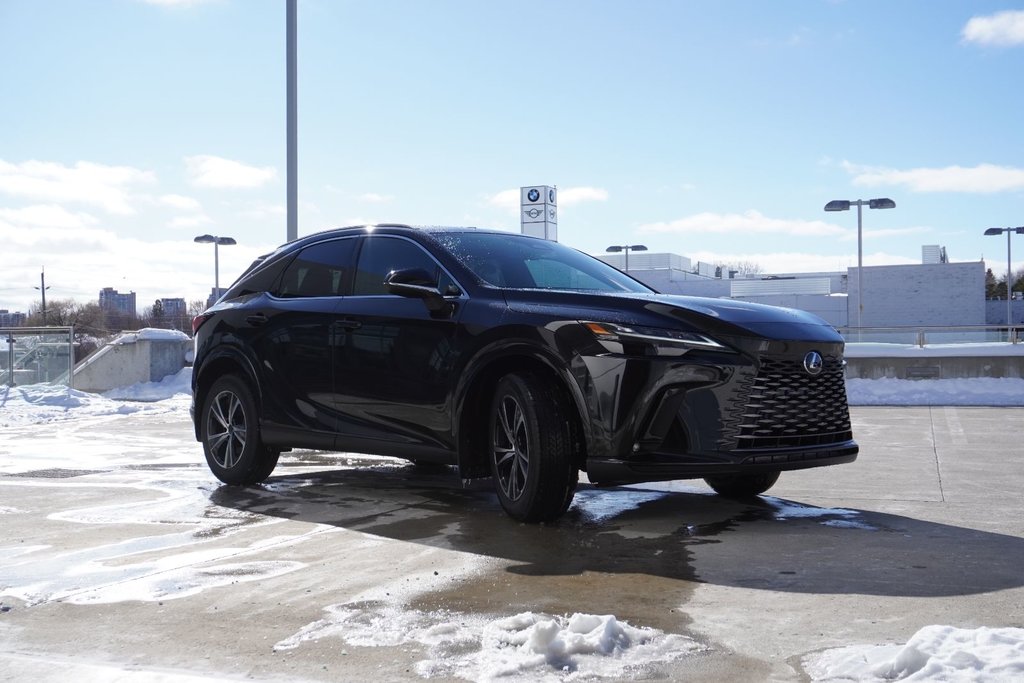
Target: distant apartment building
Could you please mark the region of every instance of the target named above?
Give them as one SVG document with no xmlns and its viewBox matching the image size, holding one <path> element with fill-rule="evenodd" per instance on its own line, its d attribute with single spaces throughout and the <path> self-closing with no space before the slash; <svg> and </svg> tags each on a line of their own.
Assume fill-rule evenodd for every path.
<svg viewBox="0 0 1024 683">
<path fill-rule="evenodd" d="M 0 327 L 19 327 L 24 325 L 27 319 L 27 314 L 20 312 L 10 312 L 6 309 L 0 309 Z"/>
<path fill-rule="evenodd" d="M 222 288 L 218 289 L 214 287 L 215 288 L 211 288 L 211 292 L 206 301 L 206 307 L 208 308 L 214 305 L 227 290 L 226 288 Z"/>
<path fill-rule="evenodd" d="M 162 312 L 160 320 L 153 321 L 159 325 L 175 329 L 184 330 L 189 327 L 187 311 L 187 304 L 185 298 L 161 298 L 157 300 Z"/>
<path fill-rule="evenodd" d="M 106 287 L 101 290 L 99 294 L 99 307 L 106 312 L 119 314 L 131 317 L 137 316 L 136 293 L 132 292 L 123 294 L 110 287 Z"/>
</svg>

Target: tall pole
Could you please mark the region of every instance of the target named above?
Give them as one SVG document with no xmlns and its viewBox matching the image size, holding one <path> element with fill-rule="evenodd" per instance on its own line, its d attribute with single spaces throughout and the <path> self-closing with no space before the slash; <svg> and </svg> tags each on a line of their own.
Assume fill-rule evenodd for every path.
<svg viewBox="0 0 1024 683">
<path fill-rule="evenodd" d="M 629 247 L 627 245 L 624 249 L 625 261 L 625 271 L 628 275 L 629 270 L 628 265 L 628 263 Z"/>
<path fill-rule="evenodd" d="M 286 19 L 286 37 L 287 105 L 287 181 L 287 241 L 297 240 L 298 234 L 297 207 L 297 15 L 296 0 L 287 0 Z"/>
<path fill-rule="evenodd" d="M 214 244 L 215 248 L 215 287 L 216 297 L 219 298 L 221 293 L 220 294 L 219 281 L 219 242 L 215 240 Z"/>
<path fill-rule="evenodd" d="M 1008 226 L 1007 231 L 1007 337 L 1008 341 L 1014 339 L 1010 331 L 1010 326 L 1014 324 L 1013 313 L 1013 300 L 1014 296 L 1010 289 L 1012 285 L 1010 281 L 1013 280 L 1012 266 L 1010 264 L 1010 234 L 1012 231 Z"/>
<path fill-rule="evenodd" d="M 45 326 L 46 322 L 46 314 L 47 310 L 45 293 L 46 289 L 45 282 L 45 273 L 44 268 L 41 271 L 41 283 L 40 288 L 42 300 L 42 309 L 41 309 L 43 325 Z"/>
<path fill-rule="evenodd" d="M 862 264 L 863 260 L 862 255 L 862 201 L 857 201 L 857 223 L 858 245 L 858 301 L 857 322 L 858 332 L 862 325 L 863 303 L 863 268 Z"/>
</svg>

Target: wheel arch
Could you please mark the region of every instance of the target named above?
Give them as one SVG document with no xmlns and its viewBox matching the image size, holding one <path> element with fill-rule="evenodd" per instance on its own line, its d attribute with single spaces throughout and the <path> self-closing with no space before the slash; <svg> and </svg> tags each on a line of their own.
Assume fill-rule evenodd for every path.
<svg viewBox="0 0 1024 683">
<path fill-rule="evenodd" d="M 578 436 L 575 463 L 579 469 L 584 469 L 590 431 L 582 393 L 572 376 L 561 368 L 558 363 L 536 348 L 524 346 L 504 348 L 478 364 L 459 393 L 456 424 L 457 465 L 462 479 L 484 478 L 491 475 L 487 460 L 489 424 L 488 415 L 493 395 L 501 378 L 512 372 L 532 372 L 549 380 L 553 388 L 560 393 L 569 410 L 574 430 Z"/>
<path fill-rule="evenodd" d="M 262 413 L 262 396 L 259 383 L 256 378 L 255 370 L 248 358 L 238 352 L 222 352 L 211 358 L 205 360 L 201 365 L 198 372 L 194 374 L 193 383 L 193 392 L 195 399 L 195 409 L 193 426 L 197 440 L 200 440 L 200 426 L 202 410 L 209 388 L 218 378 L 228 374 L 239 375 L 248 386 L 256 406 L 257 413 Z"/>
</svg>

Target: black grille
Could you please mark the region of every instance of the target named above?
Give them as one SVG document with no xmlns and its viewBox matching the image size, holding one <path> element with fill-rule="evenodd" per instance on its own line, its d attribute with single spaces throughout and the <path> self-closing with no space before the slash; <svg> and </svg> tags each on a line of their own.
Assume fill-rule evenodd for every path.
<svg viewBox="0 0 1024 683">
<path fill-rule="evenodd" d="M 741 382 L 738 393 L 733 399 L 722 445 L 737 450 L 760 449 L 799 448 L 839 443 L 852 439 L 841 358 L 827 356 L 821 373 L 815 377 L 806 372 L 801 361 L 764 359 L 757 374 Z"/>
</svg>

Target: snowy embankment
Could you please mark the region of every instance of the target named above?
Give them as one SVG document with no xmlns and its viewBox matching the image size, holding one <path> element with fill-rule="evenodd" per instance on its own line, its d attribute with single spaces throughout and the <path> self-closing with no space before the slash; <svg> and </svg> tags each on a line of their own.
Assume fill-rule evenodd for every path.
<svg viewBox="0 0 1024 683">
<path fill-rule="evenodd" d="M 291 649 L 303 642 L 332 635 L 359 646 L 392 646 L 408 643 L 424 646 L 429 654 L 417 667 L 423 677 L 471 675 L 475 680 L 560 680 L 623 678 L 647 663 L 668 661 L 706 649 L 691 638 L 630 625 L 611 615 L 576 614 L 570 617 L 523 613 L 499 618 L 429 615 L 401 608 L 353 612 L 350 604 L 327 608 L 327 616 L 276 645 L 277 650 Z M 950 626 L 926 626 L 904 644 L 858 645 L 834 649 L 804 657 L 803 667 L 814 681 L 1024 681 L 1024 628 L 961 629 Z M 66 420 L 90 420 L 142 412 L 179 412 L 186 420 L 190 391 L 191 367 L 158 382 L 140 384 L 97 395 L 51 385 L 0 388 L 0 428 L 15 428 Z M 854 380 L 846 384 L 853 405 L 1024 405 L 1024 379 L 917 380 Z"/>
</svg>

